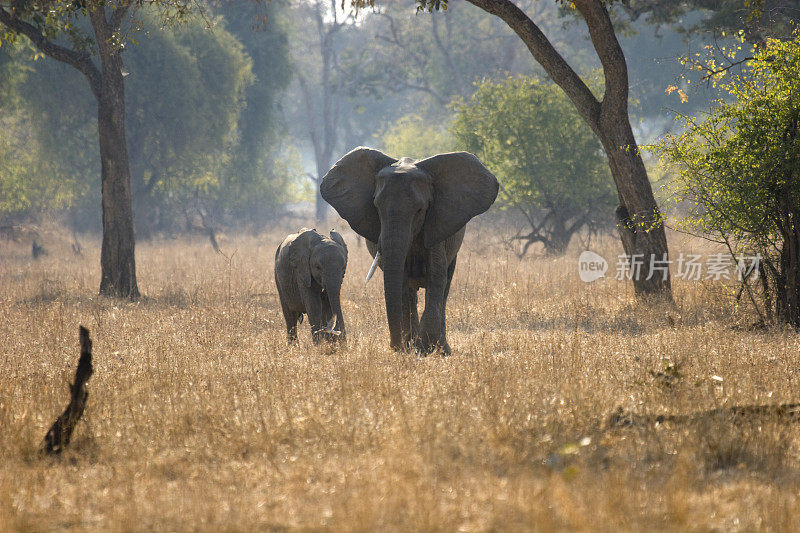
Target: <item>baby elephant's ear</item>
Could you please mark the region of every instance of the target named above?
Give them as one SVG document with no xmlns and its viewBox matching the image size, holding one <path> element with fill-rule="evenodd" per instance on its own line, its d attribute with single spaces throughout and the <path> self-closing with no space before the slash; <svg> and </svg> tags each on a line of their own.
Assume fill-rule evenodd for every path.
<svg viewBox="0 0 800 533">
<path fill-rule="evenodd" d="M 297 278 L 306 288 L 311 287 L 312 279 L 309 261 L 309 257 L 306 255 L 295 255 L 290 262 Z"/>
<path fill-rule="evenodd" d="M 340 245 L 345 249 L 345 252 L 347 250 L 347 246 L 344 240 L 340 234 L 336 231 L 333 229 L 330 230 L 330 235 L 331 239 Z"/>
</svg>

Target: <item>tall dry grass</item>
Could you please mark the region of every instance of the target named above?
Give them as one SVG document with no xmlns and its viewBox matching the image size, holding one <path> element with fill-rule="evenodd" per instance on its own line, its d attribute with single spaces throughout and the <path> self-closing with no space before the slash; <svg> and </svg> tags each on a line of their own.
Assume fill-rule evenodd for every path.
<svg viewBox="0 0 800 533">
<path fill-rule="evenodd" d="M 88 245 L 82 258 L 52 245 L 49 257 L 33 262 L 29 248 L 0 242 L 0 531 L 79 530 L 254 530 L 285 529 L 467 531 L 504 530 L 788 530 L 800 525 L 799 426 L 768 418 L 735 423 L 723 418 L 705 418 L 691 423 L 609 429 L 605 420 L 618 407 L 637 414 L 684 414 L 722 406 L 800 401 L 797 375 L 800 340 L 795 332 L 752 332 L 731 326 L 754 320 L 725 297 L 720 286 L 704 282 L 675 282 L 676 307 L 637 305 L 630 284 L 609 279 L 588 285 L 577 280 L 577 246 L 563 258 L 514 257 L 489 227 L 471 226 L 459 261 L 448 307 L 448 327 L 453 356 L 422 358 L 389 350 L 380 275 L 366 289 L 362 282 L 371 260 L 350 231 L 344 233 L 351 253 L 343 296 L 349 339 L 346 347 L 313 346 L 304 322 L 298 346 L 287 346 L 272 273 L 274 251 L 288 227 L 258 237 L 236 236 L 222 243 L 229 261 L 201 240 L 166 240 L 139 244 L 137 258 L 142 302 L 130 303 L 96 297 L 99 276 L 97 243 Z M 64 406 L 78 352 L 77 324 L 91 329 L 96 364 L 85 418 L 79 424 L 71 447 L 61 459 L 39 459 L 35 451 L 48 426 Z M 673 252 L 703 249 L 702 244 L 672 237 Z M 595 247 L 614 263 L 618 244 L 608 239 Z"/>
</svg>

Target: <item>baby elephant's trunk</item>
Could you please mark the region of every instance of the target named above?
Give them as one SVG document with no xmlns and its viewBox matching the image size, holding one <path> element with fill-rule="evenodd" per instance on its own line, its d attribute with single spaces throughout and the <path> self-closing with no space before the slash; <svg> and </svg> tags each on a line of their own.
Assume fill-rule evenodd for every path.
<svg viewBox="0 0 800 533">
<path fill-rule="evenodd" d="M 328 295 L 328 299 L 333 313 L 335 317 L 335 323 L 332 327 L 339 335 L 333 334 L 335 339 L 340 340 L 345 340 L 346 335 L 345 326 L 341 305 L 340 296 L 341 279 L 337 282 L 333 282 L 327 285 L 326 291 Z"/>
</svg>

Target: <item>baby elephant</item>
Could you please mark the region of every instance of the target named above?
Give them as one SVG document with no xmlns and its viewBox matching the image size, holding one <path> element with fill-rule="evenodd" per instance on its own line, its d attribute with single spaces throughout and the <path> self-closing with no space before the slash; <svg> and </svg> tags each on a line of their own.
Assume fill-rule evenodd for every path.
<svg viewBox="0 0 800 533">
<path fill-rule="evenodd" d="M 340 291 L 347 264 L 347 248 L 342 236 L 332 229 L 329 238 L 320 234 L 316 230 L 303 228 L 298 233 L 287 236 L 277 250 L 275 258 L 275 279 L 285 320 L 289 343 L 297 340 L 297 323 L 306 314 L 311 327 L 313 343 L 317 343 L 321 337 L 330 340 L 345 340 L 345 328 L 340 299 Z"/>
</svg>

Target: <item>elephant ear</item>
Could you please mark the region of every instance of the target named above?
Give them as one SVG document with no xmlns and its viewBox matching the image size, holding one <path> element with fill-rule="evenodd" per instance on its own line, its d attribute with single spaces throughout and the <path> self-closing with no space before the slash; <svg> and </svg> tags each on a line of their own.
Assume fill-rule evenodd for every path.
<svg viewBox="0 0 800 533">
<path fill-rule="evenodd" d="M 311 287 L 311 274 L 309 261 L 309 257 L 304 255 L 302 256 L 298 254 L 293 258 L 292 263 L 293 269 L 299 281 L 307 288 Z"/>
<path fill-rule="evenodd" d="M 319 241 L 320 237 L 315 230 L 310 230 L 303 228 L 293 244 L 289 262 L 299 281 L 306 287 L 311 287 L 312 279 L 310 266 L 311 248 L 315 241 Z"/>
<path fill-rule="evenodd" d="M 373 242 L 377 242 L 380 235 L 380 221 L 377 210 L 373 204 L 376 175 L 381 169 L 398 161 L 377 150 L 359 147 L 342 157 L 325 175 L 320 186 L 321 195 L 349 224 L 354 231 Z"/>
<path fill-rule="evenodd" d="M 424 227 L 424 245 L 429 248 L 445 240 L 460 230 L 472 218 L 486 211 L 495 201 L 499 187 L 497 179 L 481 162 L 475 155 L 465 152 L 455 152 L 436 155 L 417 162 L 416 166 L 431 174 L 434 192 L 432 203 L 427 212 Z"/>
</svg>

